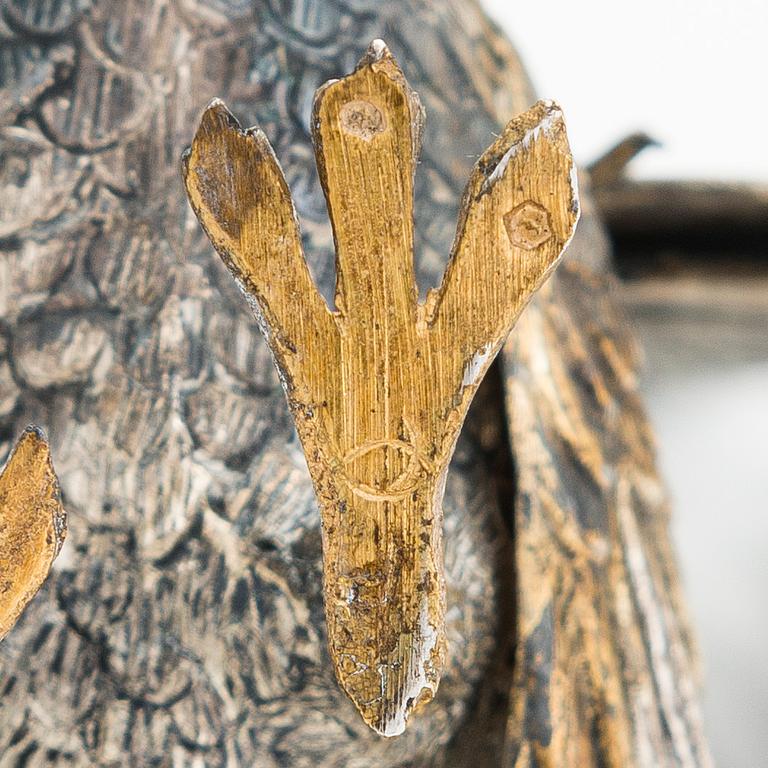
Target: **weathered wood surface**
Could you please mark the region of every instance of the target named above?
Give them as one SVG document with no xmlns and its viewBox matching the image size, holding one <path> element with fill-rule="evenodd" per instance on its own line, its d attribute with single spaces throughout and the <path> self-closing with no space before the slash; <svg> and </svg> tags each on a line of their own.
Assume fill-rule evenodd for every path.
<svg viewBox="0 0 768 768">
<path fill-rule="evenodd" d="M 48 575 L 53 562 L 60 550 L 66 536 L 66 515 L 61 503 L 59 486 L 53 467 L 47 442 L 41 430 L 30 426 L 21 435 L 0 474 L 0 641 L 9 632 L 29 602 L 35 595 Z"/>
<path fill-rule="evenodd" d="M 371 728 L 388 737 L 402 734 L 409 715 L 434 698 L 444 663 L 445 647 L 442 498 L 450 459 L 472 398 L 523 308 L 554 268 L 572 235 L 579 215 L 574 169 L 560 109 L 543 101 L 513 120 L 476 163 L 463 197 L 456 238 L 443 283 L 419 303 L 413 267 L 413 180 L 423 129 L 423 108 L 384 41 L 374 41 L 353 74 L 320 87 L 313 106 L 312 136 L 336 245 L 335 311 L 329 311 L 306 268 L 294 206 L 282 172 L 266 137 L 256 127 L 244 132 L 220 100 L 208 106 L 182 166 L 190 202 L 209 237 L 248 298 L 273 353 L 304 450 L 322 515 L 324 592 L 329 647 L 339 681 Z"/>
<path fill-rule="evenodd" d="M 437 285 L 455 228 L 460 192 L 476 158 L 505 122 L 535 101 L 513 51 L 470 2 L 298 0 L 294 2 L 29 2 L 2 0 L 0 263 L 0 405 L 6 446 L 27 422 L 41 423 L 49 434 L 69 518 L 69 539 L 44 586 L 0 647 L 0 754 L 5 765 L 256 765 L 260 766 L 579 765 L 706 765 L 706 750 L 698 730 L 688 639 L 668 548 L 666 505 L 636 389 L 633 347 L 610 291 L 605 240 L 587 196 L 580 225 L 548 293 L 531 302 L 503 355 L 511 442 L 506 436 L 498 377 L 488 376 L 466 421 L 447 480 L 444 508 L 448 651 L 439 693 L 398 739 L 382 739 L 367 728 L 338 687 L 326 648 L 322 603 L 319 520 L 310 480 L 266 343 L 186 205 L 177 160 L 210 96 L 220 95 L 244 124 L 260 124 L 279 157 L 300 216 L 309 269 L 326 299 L 332 292 L 333 241 L 309 140 L 312 94 L 324 81 L 352 68 L 366 41 L 383 36 L 405 67 L 429 114 L 414 188 L 416 265 L 420 281 Z"/>
</svg>

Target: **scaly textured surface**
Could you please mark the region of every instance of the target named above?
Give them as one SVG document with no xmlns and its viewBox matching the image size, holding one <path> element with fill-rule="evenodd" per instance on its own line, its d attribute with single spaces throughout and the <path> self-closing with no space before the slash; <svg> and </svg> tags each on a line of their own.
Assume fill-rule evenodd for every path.
<svg viewBox="0 0 768 768">
<path fill-rule="evenodd" d="M 448 466 L 471 399 L 525 304 L 554 267 L 572 235 L 578 214 L 574 169 L 559 108 L 542 102 L 512 121 L 476 164 L 464 195 L 455 244 L 442 285 L 419 304 L 413 264 L 413 180 L 423 127 L 422 106 L 384 42 L 375 40 L 353 74 L 322 86 L 315 98 L 312 127 L 320 176 L 328 204 L 337 252 L 336 309 L 331 313 L 313 284 L 302 253 L 298 226 L 290 193 L 268 140 L 256 127 L 243 132 L 221 102 L 214 102 L 206 111 L 182 166 L 190 202 L 208 235 L 246 295 L 271 347 L 304 450 L 322 513 L 325 603 L 330 651 L 340 683 L 370 726 L 387 737 L 402 734 L 410 713 L 434 698 L 445 656 L 442 499 Z"/>
<path fill-rule="evenodd" d="M 350 70 L 370 40 L 383 34 L 401 57 L 418 64 L 415 83 L 431 115 L 415 189 L 417 266 L 437 285 L 456 225 L 458 197 L 478 154 L 504 123 L 488 116 L 487 105 L 500 102 L 505 118 L 527 109 L 512 69 L 482 75 L 476 60 L 493 60 L 507 49 L 473 9 L 328 2 L 268 3 L 222 2 L 27 3 L 4 1 L 0 29 L 19 51 L 42 49 L 44 76 L 27 69 L 23 56 L 2 70 L 3 95 L 11 101 L 1 136 L 0 406 L 6 443 L 33 420 L 48 433 L 70 522 L 68 539 L 49 578 L 0 648 L 0 765 L 211 765 L 306 766 L 422 763 L 450 740 L 472 703 L 496 650 L 500 587 L 510 575 L 500 556 L 506 537 L 481 436 L 470 426 L 458 443 L 444 501 L 447 603 L 446 632 L 450 651 L 437 697 L 397 740 L 385 740 L 370 731 L 337 684 L 327 646 L 323 606 L 320 521 L 309 475 L 267 344 L 187 204 L 178 161 L 210 96 L 218 93 L 246 124 L 259 124 L 271 140 L 292 190 L 311 272 L 324 296 L 333 292 L 333 242 L 309 136 L 313 93 L 328 78 Z M 449 61 L 453 78 L 467 91 L 460 100 L 435 77 Z M 30 101 L 13 98 L 41 78 L 48 84 Z M 443 44 L 457 28 L 465 30 L 454 53 Z M 430 31 L 413 37 L 406 18 Z"/>
<path fill-rule="evenodd" d="M 515 449 L 518 489 L 516 528 L 518 630 L 523 641 L 516 647 L 505 764 L 520 767 L 544 764 L 620 766 L 683 765 L 693 768 L 711 763 L 700 726 L 684 605 L 680 596 L 668 534 L 668 504 L 654 468 L 653 444 L 638 397 L 636 349 L 612 295 L 611 280 L 577 259 L 565 262 L 554 283 L 521 319 L 505 358 L 510 436 Z"/>
<path fill-rule="evenodd" d="M 514 52 L 471 2 L 340 0 L 128 0 L 121 2 L 2 0 L 0 15 L 0 408 L 5 452 L 26 423 L 41 423 L 48 433 L 70 522 L 68 540 L 44 585 L 0 647 L 0 766 L 376 766 L 568 764 L 567 739 L 549 732 L 567 722 L 579 744 L 594 745 L 581 763 L 599 765 L 599 746 L 618 717 L 627 733 L 654 735 L 629 741 L 627 765 L 684 765 L 667 724 L 695 723 L 686 648 L 662 642 L 681 622 L 663 593 L 650 641 L 635 644 L 634 677 L 619 678 L 630 708 L 596 708 L 604 683 L 567 662 L 563 637 L 585 617 L 598 615 L 602 638 L 621 649 L 607 610 L 570 613 L 553 574 L 547 574 L 544 598 L 518 615 L 512 580 L 531 595 L 547 558 L 575 585 L 575 566 L 538 504 L 537 477 L 554 485 L 579 537 L 616 524 L 615 485 L 585 483 L 582 454 L 597 444 L 605 476 L 618 477 L 618 466 L 643 468 L 647 493 L 631 493 L 625 506 L 642 535 L 631 544 L 675 595 L 673 567 L 658 568 L 656 553 L 668 546 L 664 508 L 648 445 L 618 436 L 647 434 L 632 375 L 615 382 L 616 359 L 634 375 L 631 345 L 604 280 L 608 250 L 582 183 L 582 218 L 549 295 L 530 304 L 512 338 L 523 339 L 529 314 L 546 325 L 520 356 L 515 340 L 505 353 L 516 433 L 504 452 L 501 389 L 480 389 L 457 446 L 444 499 L 448 655 L 438 694 L 397 739 L 381 739 L 366 727 L 336 683 L 325 643 L 319 520 L 310 480 L 266 343 L 186 203 L 177 160 L 210 96 L 219 94 L 246 125 L 260 124 L 280 160 L 302 223 L 302 242 L 314 280 L 326 298 L 333 293 L 333 242 L 309 137 L 313 93 L 325 80 L 351 70 L 369 40 L 382 36 L 403 64 L 429 115 L 414 187 L 416 264 L 420 282 L 438 284 L 455 229 L 461 191 L 477 157 L 508 120 L 535 101 Z M 502 516 L 518 498 L 509 482 L 512 458 L 522 490 L 516 521 Z M 527 576 L 530 530 L 539 531 L 537 568 Z M 684 661 L 657 686 L 654 677 L 673 654 Z M 596 601 L 606 581 L 594 580 L 582 600 Z M 507 664 L 516 646 L 526 655 L 516 671 Z M 692 753 L 704 759 L 702 742 L 690 727 Z M 514 686 L 514 714 L 505 735 L 508 697 Z M 559 392 L 569 393 L 569 408 L 553 407 Z M 560 362 L 558 384 L 547 372 L 551 359 Z M 643 614 L 623 612 L 630 628 Z"/>
</svg>

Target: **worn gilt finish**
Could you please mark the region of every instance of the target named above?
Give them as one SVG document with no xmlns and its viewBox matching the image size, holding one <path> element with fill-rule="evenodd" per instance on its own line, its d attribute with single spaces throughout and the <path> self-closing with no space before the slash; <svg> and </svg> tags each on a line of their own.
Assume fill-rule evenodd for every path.
<svg viewBox="0 0 768 768">
<path fill-rule="evenodd" d="M 7 634 L 48 576 L 52 564 L 59 552 L 66 535 L 66 516 L 60 500 L 59 484 L 54 471 L 47 442 L 41 431 L 30 426 L 19 439 L 0 475 L 0 640 Z"/>
<path fill-rule="evenodd" d="M 573 167 L 561 114 L 557 106 L 542 102 L 511 122 L 476 164 L 464 195 L 456 239 L 443 284 L 419 304 L 413 266 L 413 178 L 423 130 L 423 108 L 383 41 L 375 41 L 352 75 L 321 87 L 315 99 L 312 128 L 319 170 L 333 226 L 337 255 L 336 310 L 331 313 L 312 282 L 303 255 L 294 208 L 283 174 L 262 130 L 242 131 L 221 102 L 215 101 L 207 110 L 183 165 L 189 200 L 211 240 L 243 290 L 268 338 L 302 442 L 322 513 L 325 602 L 330 650 L 338 678 L 368 724 L 386 736 L 401 734 L 411 711 L 435 696 L 445 654 L 442 500 L 449 461 L 472 397 L 521 310 L 558 261 L 575 228 L 578 212 Z"/>
<path fill-rule="evenodd" d="M 706 746 L 697 729 L 696 680 L 669 546 L 666 503 L 636 382 L 638 363 L 611 281 L 609 251 L 585 178 L 580 179 L 581 219 L 564 261 L 529 304 L 499 358 L 484 380 L 459 436 L 444 496 L 447 657 L 438 693 L 397 739 L 383 739 L 366 725 L 337 683 L 327 649 L 322 590 L 321 532 L 313 488 L 264 336 L 188 206 L 177 162 L 212 94 L 219 94 L 246 125 L 261 125 L 277 152 L 302 224 L 302 243 L 314 280 L 325 298 L 333 294 L 333 241 L 309 135 L 313 94 L 326 79 L 351 70 L 368 40 L 383 36 L 404 66 L 429 115 L 414 185 L 416 270 L 419 285 L 438 285 L 454 235 L 462 190 L 478 157 L 508 120 L 536 101 L 517 56 L 472 0 L 290 0 L 251 3 L 241 0 L 0 0 L 0 437 L 3 455 L 28 423 L 45 424 L 70 521 L 67 543 L 49 577 L 0 647 L 0 755 L 10 766 L 258 766 L 262 768 L 434 768 L 563 765 L 606 766 L 609 747 L 630 766 L 706 765 Z M 619 544 L 618 509 L 629 538 Z M 607 669 L 619 676 L 608 698 Z"/>
</svg>

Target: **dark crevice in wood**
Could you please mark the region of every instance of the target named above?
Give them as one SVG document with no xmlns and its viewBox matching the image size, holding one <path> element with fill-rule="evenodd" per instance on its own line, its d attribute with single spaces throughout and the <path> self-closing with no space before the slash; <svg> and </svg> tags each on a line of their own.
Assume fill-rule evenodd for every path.
<svg viewBox="0 0 768 768">
<path fill-rule="evenodd" d="M 447 749 L 443 760 L 433 765 L 448 768 L 457 768 L 470 765 L 474 768 L 496 768 L 502 764 L 517 637 L 516 578 L 514 551 L 515 517 L 515 470 L 511 452 L 507 422 L 504 412 L 504 395 L 503 378 L 499 362 L 495 361 L 486 375 L 468 415 L 465 430 L 474 435 L 479 434 L 478 449 L 493 484 L 492 492 L 500 515 L 501 538 L 495 564 L 498 606 L 498 621 L 496 631 L 496 647 L 483 676 L 477 686 L 475 699 L 468 706 L 469 715 L 458 729 Z M 493 433 L 493 440 L 483 439 L 483 433 Z"/>
</svg>

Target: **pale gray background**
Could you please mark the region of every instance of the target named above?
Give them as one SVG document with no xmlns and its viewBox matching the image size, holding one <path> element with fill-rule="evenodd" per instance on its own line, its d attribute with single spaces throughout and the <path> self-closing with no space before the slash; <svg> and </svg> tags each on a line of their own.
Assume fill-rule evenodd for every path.
<svg viewBox="0 0 768 768">
<path fill-rule="evenodd" d="M 768 281 L 760 302 L 744 308 L 738 284 L 723 287 L 736 297 L 714 312 L 696 307 L 670 313 L 633 309 L 633 316 L 647 355 L 644 383 L 647 404 L 658 438 L 661 465 L 675 504 L 674 531 L 693 620 L 697 624 L 704 666 L 704 718 L 717 764 L 723 768 L 761 768 L 768 765 Z M 765 97 L 768 72 L 768 0 L 646 0 L 642 3 L 609 3 L 602 0 L 559 0 L 543 3 L 485 0 L 484 6 L 518 45 L 540 95 L 556 99 L 564 109 L 574 151 L 580 163 L 588 162 L 624 135 L 641 128 L 664 141 L 665 147 L 640 157 L 632 169 L 637 177 L 700 178 L 768 182 L 768 101 Z M 741 285 L 745 297 L 750 284 L 748 276 Z M 714 285 L 713 302 L 721 295 Z"/>
<path fill-rule="evenodd" d="M 766 78 L 768 74 L 768 2 L 764 0 L 644 0 L 640 2 L 609 2 L 605 0 L 550 0 L 546 3 L 516 0 L 481 0 L 481 4 L 509 35 L 521 53 L 540 95 L 557 100 L 565 111 L 572 146 L 579 162 L 590 161 L 616 140 L 641 127 L 665 143 L 664 152 L 651 152 L 638 160 L 634 171 L 641 177 L 695 177 L 768 181 Z"/>
</svg>

